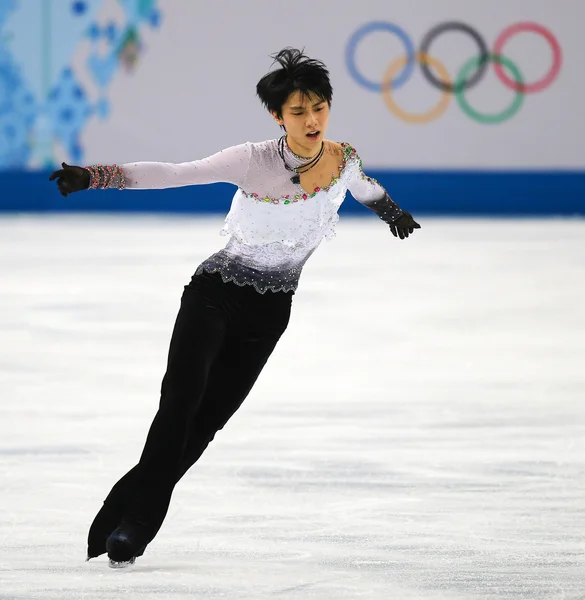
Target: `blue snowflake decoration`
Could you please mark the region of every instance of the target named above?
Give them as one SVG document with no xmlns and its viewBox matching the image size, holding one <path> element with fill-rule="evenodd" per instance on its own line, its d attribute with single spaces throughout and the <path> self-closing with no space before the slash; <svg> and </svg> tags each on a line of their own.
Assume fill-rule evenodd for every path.
<svg viewBox="0 0 585 600">
<path fill-rule="evenodd" d="M 135 68 L 143 52 L 142 32 L 144 27 L 160 28 L 161 16 L 158 0 L 116 0 L 124 13 L 122 19 L 103 20 L 103 15 L 112 10 L 104 0 L 48 0 L 37 3 L 46 11 L 50 11 L 51 18 L 36 22 L 31 33 L 30 19 L 24 18 L 38 0 L 0 0 L 0 169 L 24 167 L 48 167 L 56 162 L 54 154 L 57 141 L 66 151 L 71 162 L 83 163 L 84 149 L 81 144 L 81 135 L 92 115 L 105 120 L 110 114 L 109 87 L 120 69 L 130 71 Z M 90 75 L 99 91 L 97 99 L 90 100 L 87 91 L 72 68 L 80 37 L 89 40 L 91 45 L 86 64 Z M 42 49 L 36 44 L 25 44 L 34 34 L 41 42 Z M 8 19 L 14 12 L 17 19 Z M 42 67 L 39 75 L 39 63 Z"/>
<path fill-rule="evenodd" d="M 0 169 L 18 167 L 28 162 L 31 155 L 30 138 L 36 115 L 36 108 L 34 98 L 26 86 L 16 64 L 4 47 L 0 46 Z"/>
<path fill-rule="evenodd" d="M 92 106 L 83 90 L 70 69 L 65 69 L 60 79 L 50 93 L 47 106 L 47 112 L 53 127 L 54 134 L 61 142 L 67 150 L 73 161 L 80 163 L 83 159 L 83 152 L 81 148 L 79 138 L 82 131 L 93 111 Z"/>
</svg>

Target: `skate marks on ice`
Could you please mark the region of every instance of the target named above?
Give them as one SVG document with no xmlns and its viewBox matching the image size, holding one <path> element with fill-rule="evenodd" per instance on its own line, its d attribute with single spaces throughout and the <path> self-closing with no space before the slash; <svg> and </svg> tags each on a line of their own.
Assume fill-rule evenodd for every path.
<svg viewBox="0 0 585 600">
<path fill-rule="evenodd" d="M 0 481 L 0 599 L 164 598 L 441 599 L 582 599 L 585 586 L 585 420 L 583 404 L 585 351 L 585 223 L 578 221 L 425 221 L 421 235 L 397 242 L 378 221 L 341 221 L 337 239 L 317 250 L 303 274 L 290 325 L 251 396 L 177 488 L 166 523 L 145 554 L 127 569 L 109 570 L 105 556 L 84 563 L 86 531 L 108 488 L 137 458 L 156 405 L 169 337 L 181 292 L 198 262 L 218 247 L 219 220 L 135 218 L 19 217 L 0 219 Z"/>
</svg>

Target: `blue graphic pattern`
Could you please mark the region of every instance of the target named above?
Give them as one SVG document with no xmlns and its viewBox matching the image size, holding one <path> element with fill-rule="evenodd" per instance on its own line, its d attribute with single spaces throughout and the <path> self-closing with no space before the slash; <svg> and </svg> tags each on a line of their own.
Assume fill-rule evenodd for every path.
<svg viewBox="0 0 585 600">
<path fill-rule="evenodd" d="M 137 65 L 143 52 L 142 31 L 144 27 L 159 28 L 162 20 L 157 0 L 117 0 L 124 13 L 124 20 L 100 22 L 100 13 L 105 0 L 33 0 L 0 0 L 0 170 L 11 169 L 49 168 L 55 165 L 57 152 L 65 151 L 70 162 L 82 163 L 84 158 L 81 135 L 91 117 L 106 119 L 110 112 L 108 89 L 114 77 L 121 72 L 131 72 Z M 82 75 L 73 66 L 77 49 L 84 40 L 91 47 Z M 99 98 L 91 98 L 83 81 L 99 90 Z"/>
<path fill-rule="evenodd" d="M 16 6 L 16 0 L 8 0 L 0 4 L 0 167 L 15 168 L 27 163 L 30 157 L 30 149 L 27 138 L 35 119 L 36 105 L 33 97 L 23 81 L 17 65 L 8 51 L 6 36 L 2 35 L 2 25 Z"/>
</svg>

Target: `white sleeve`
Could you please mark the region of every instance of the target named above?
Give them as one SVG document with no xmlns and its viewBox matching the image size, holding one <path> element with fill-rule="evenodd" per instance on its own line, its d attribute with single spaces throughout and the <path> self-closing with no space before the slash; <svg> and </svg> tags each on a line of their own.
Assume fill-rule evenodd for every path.
<svg viewBox="0 0 585 600">
<path fill-rule="evenodd" d="M 231 183 L 243 188 L 250 161 L 251 151 L 249 142 L 227 148 L 203 159 L 182 163 L 144 162 L 128 163 L 120 165 L 123 172 L 127 189 L 160 189 L 221 182 Z"/>
<path fill-rule="evenodd" d="M 402 215 L 402 211 L 398 205 L 393 201 L 384 187 L 374 179 L 367 176 L 362 169 L 362 161 L 354 148 L 351 148 L 347 162 L 346 168 L 348 172 L 347 187 L 354 198 L 360 203 L 371 210 L 381 218 L 385 223 L 391 223 Z"/>
</svg>

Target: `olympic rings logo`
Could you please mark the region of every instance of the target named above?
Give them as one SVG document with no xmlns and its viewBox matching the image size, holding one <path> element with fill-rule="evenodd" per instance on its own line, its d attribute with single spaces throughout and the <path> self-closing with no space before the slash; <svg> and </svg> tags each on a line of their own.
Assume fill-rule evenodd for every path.
<svg viewBox="0 0 585 600">
<path fill-rule="evenodd" d="M 503 30 L 497 38 L 492 51 L 478 31 L 465 23 L 454 21 L 440 23 L 427 32 L 417 50 L 408 34 L 396 24 L 376 21 L 366 24 L 353 33 L 346 48 L 346 62 L 348 70 L 358 84 L 370 91 L 381 93 L 390 112 L 406 122 L 417 124 L 432 122 L 445 112 L 454 95 L 463 113 L 477 122 L 487 124 L 501 123 L 513 117 L 521 109 L 526 94 L 539 92 L 549 87 L 556 79 L 561 69 L 562 59 L 561 47 L 553 34 L 540 24 L 529 22 L 516 23 Z M 520 68 L 502 53 L 507 42 L 514 36 L 523 32 L 530 32 L 542 36 L 551 48 L 553 60 L 550 70 L 540 79 L 526 84 Z M 390 63 L 380 82 L 370 80 L 361 73 L 356 64 L 357 48 L 364 38 L 372 32 L 385 32 L 397 36 L 404 45 L 406 53 Z M 504 86 L 514 91 L 515 95 L 510 105 L 501 112 L 491 114 L 481 113 L 470 105 L 466 97 L 466 92 L 482 80 L 491 62 L 494 67 L 495 73 Z M 478 47 L 479 53 L 464 63 L 453 81 L 445 66 L 429 52 L 433 43 L 441 34 L 453 31 L 468 34 Z M 431 85 L 441 91 L 441 97 L 438 103 L 426 113 L 409 113 L 397 105 L 392 92 L 406 84 L 413 74 L 416 64 L 420 65 L 423 76 Z"/>
</svg>

